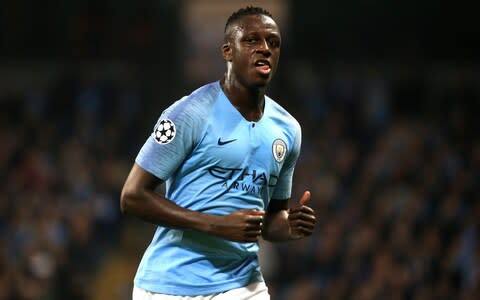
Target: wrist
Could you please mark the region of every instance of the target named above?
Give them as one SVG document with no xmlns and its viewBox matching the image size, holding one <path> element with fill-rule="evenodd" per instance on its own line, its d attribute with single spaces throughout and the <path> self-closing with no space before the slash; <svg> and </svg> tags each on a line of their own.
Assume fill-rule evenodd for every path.
<svg viewBox="0 0 480 300">
<path fill-rule="evenodd" d="M 262 235 L 264 239 L 272 242 L 281 242 L 290 240 L 294 239 L 292 233 L 290 223 L 288 217 L 288 210 L 282 210 L 277 212 L 277 213 L 273 215 L 269 215 L 264 225 L 264 230 L 262 231 Z"/>
<path fill-rule="evenodd" d="M 197 221 L 195 222 L 194 223 L 193 229 L 202 232 L 215 235 L 218 230 L 217 231 L 218 226 L 218 222 L 219 216 L 212 215 L 196 212 L 195 211 Z"/>
</svg>

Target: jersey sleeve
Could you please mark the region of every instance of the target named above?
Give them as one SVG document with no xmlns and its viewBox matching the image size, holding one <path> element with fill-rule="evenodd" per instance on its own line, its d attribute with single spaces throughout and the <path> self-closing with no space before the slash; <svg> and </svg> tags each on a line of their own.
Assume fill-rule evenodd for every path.
<svg viewBox="0 0 480 300">
<path fill-rule="evenodd" d="M 272 199 L 276 199 L 281 200 L 288 199 L 291 197 L 293 177 L 295 167 L 300 153 L 301 147 L 301 129 L 299 124 L 297 123 L 296 129 L 292 145 L 292 149 L 289 152 L 282 167 L 277 184 L 274 190 L 272 195 Z"/>
<path fill-rule="evenodd" d="M 195 105 L 186 96 L 173 104 L 162 113 L 154 127 L 152 133 L 147 139 L 137 156 L 135 162 L 146 171 L 163 180 L 167 180 L 179 167 L 185 159 L 191 152 L 198 141 L 201 134 L 202 126 L 201 118 L 195 110 Z"/>
</svg>

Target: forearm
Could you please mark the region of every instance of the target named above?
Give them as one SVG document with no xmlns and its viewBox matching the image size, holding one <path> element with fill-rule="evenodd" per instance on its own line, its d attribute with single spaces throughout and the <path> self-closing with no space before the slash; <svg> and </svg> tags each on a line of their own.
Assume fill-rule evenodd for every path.
<svg viewBox="0 0 480 300">
<path fill-rule="evenodd" d="M 226 215 L 212 215 L 190 210 L 180 206 L 161 195 L 155 192 L 155 188 L 164 181 L 143 170 L 138 164 L 134 164 L 126 181 L 123 187 L 120 199 L 120 208 L 123 213 L 127 213 L 135 216 L 145 221 L 155 224 L 173 228 L 191 229 L 213 235 L 230 240 L 240 242 L 256 242 L 258 237 L 261 233 L 261 226 L 265 212 L 252 209 L 239 210 Z"/>
<path fill-rule="evenodd" d="M 267 213 L 264 221 L 264 225 L 262 231 L 262 235 L 263 239 L 273 242 L 278 242 L 291 240 L 291 229 L 288 220 L 288 212 L 285 208 L 284 210 L 277 211 L 272 213 Z"/>
<path fill-rule="evenodd" d="M 168 227 L 191 229 L 204 232 L 210 233 L 214 216 L 186 209 L 165 198 L 161 195 L 156 193 L 153 190 L 145 189 L 141 191 L 130 192 L 127 190 L 122 191 L 121 202 L 121 208 L 122 212 L 135 216 L 143 220 L 151 223 Z"/>
<path fill-rule="evenodd" d="M 253 209 L 240 210 L 224 216 L 212 215 L 186 209 L 165 198 L 149 189 L 144 189 L 141 192 L 137 191 L 132 193 L 126 192 L 122 192 L 121 203 L 122 212 L 131 214 L 143 220 L 159 225 L 172 228 L 190 229 L 202 232 L 236 242 L 256 242 L 258 237 L 261 233 L 261 225 L 263 218 L 264 212 Z"/>
</svg>

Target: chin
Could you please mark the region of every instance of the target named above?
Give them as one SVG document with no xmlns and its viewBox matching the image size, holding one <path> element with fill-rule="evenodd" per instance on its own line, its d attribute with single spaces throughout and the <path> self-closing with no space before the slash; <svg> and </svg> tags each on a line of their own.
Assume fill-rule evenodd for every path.
<svg viewBox="0 0 480 300">
<path fill-rule="evenodd" d="M 252 89 L 261 90 L 265 90 L 267 87 L 269 82 L 257 82 L 251 85 Z"/>
<path fill-rule="evenodd" d="M 270 84 L 272 77 L 270 73 L 268 76 L 262 76 L 258 74 L 253 74 L 245 81 L 244 82 L 246 87 L 250 89 L 264 89 Z"/>
<path fill-rule="evenodd" d="M 267 87 L 270 84 L 271 80 L 271 76 L 267 76 L 269 77 L 261 77 L 255 81 L 254 85 L 258 88 L 263 88 Z"/>
</svg>

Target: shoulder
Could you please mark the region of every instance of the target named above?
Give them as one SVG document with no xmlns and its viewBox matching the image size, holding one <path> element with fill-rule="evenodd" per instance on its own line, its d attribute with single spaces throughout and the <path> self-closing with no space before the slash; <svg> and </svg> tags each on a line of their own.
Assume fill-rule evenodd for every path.
<svg viewBox="0 0 480 300">
<path fill-rule="evenodd" d="M 213 109 L 216 100 L 220 89 L 219 84 L 214 82 L 205 85 L 192 92 L 190 95 L 183 97 L 172 104 L 163 111 L 155 124 L 152 135 L 159 144 L 181 145 L 182 150 L 184 146 L 190 147 L 200 138 L 205 127 L 205 121 Z M 172 141 L 175 137 L 175 142 Z"/>
<path fill-rule="evenodd" d="M 267 96 L 265 96 L 266 100 L 269 104 L 271 109 L 271 112 L 274 117 L 277 121 L 278 122 L 282 123 L 282 125 L 288 128 L 297 134 L 301 133 L 301 126 L 297 119 L 282 106 L 274 100 L 271 98 Z"/>
<path fill-rule="evenodd" d="M 202 86 L 195 90 L 189 95 L 185 97 L 184 97 L 187 101 L 196 102 L 203 104 L 208 104 L 214 102 L 217 98 L 220 92 L 221 91 L 220 86 L 218 81 L 215 81 Z"/>
<path fill-rule="evenodd" d="M 212 108 L 214 103 L 218 97 L 220 90 L 218 82 L 213 82 L 198 88 L 188 95 L 183 97 L 175 102 L 163 112 L 168 118 L 173 119 L 181 118 L 187 116 L 192 119 L 197 117 L 201 118 L 205 116 Z"/>
</svg>

